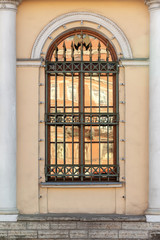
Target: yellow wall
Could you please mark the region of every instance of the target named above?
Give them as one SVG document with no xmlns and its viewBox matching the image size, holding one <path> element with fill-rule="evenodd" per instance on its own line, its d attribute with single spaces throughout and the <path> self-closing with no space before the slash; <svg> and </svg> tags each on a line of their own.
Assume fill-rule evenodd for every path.
<svg viewBox="0 0 160 240">
<path fill-rule="evenodd" d="M 126 123 L 120 123 L 120 139 L 126 138 L 126 143 L 120 142 L 120 158 L 126 156 L 126 161 L 120 161 L 120 181 L 124 181 L 123 177 L 125 177 L 126 184 L 119 188 L 44 188 L 40 187 L 38 178 L 43 177 L 40 181 L 44 181 L 44 142 L 38 143 L 39 138 L 44 139 L 44 124 L 38 125 L 38 121 L 44 119 L 44 105 L 39 106 L 38 101 L 44 101 L 44 87 L 38 88 L 38 81 L 44 83 L 44 69 L 36 67 L 25 67 L 17 67 L 17 129 L 18 141 L 17 156 L 18 160 L 17 167 L 18 172 L 17 183 L 17 188 L 18 208 L 21 213 L 43 213 L 52 212 L 106 213 L 143 214 L 148 204 L 148 132 L 148 67 L 143 66 L 135 67 L 135 66 L 120 68 L 120 82 L 126 82 L 125 87 L 119 87 L 120 91 L 120 101 L 126 100 L 126 105 L 120 105 L 120 116 L 121 120 L 126 118 Z M 18 9 L 17 18 L 17 58 L 30 58 L 33 45 L 40 31 L 53 19 L 63 14 L 74 11 L 85 11 L 92 12 L 103 15 L 115 22 L 124 32 L 130 43 L 134 58 L 144 58 L 148 57 L 149 27 L 149 14 L 147 8 L 142 0 L 127 1 L 123 0 L 89 1 L 60 1 L 24 0 Z M 63 26 L 56 34 L 64 31 Z M 43 160 L 38 161 L 38 156 L 42 156 Z M 86 27 L 91 23 L 84 23 Z M 117 45 L 118 53 L 120 50 Z"/>
</svg>

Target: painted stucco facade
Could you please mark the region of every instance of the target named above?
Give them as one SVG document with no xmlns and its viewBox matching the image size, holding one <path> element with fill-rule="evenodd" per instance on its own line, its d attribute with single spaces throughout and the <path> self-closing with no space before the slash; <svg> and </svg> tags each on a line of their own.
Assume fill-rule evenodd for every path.
<svg viewBox="0 0 160 240">
<path fill-rule="evenodd" d="M 120 214 L 143 215 L 148 208 L 149 194 L 149 83 L 149 50 L 150 28 L 150 17 L 148 7 L 143 0 L 133 0 L 80 1 L 24 0 L 18 5 L 16 20 L 16 56 L 17 60 L 16 77 L 16 95 L 17 151 L 17 210 L 22 214 L 55 213 L 77 213 Z M 44 165 L 45 167 L 45 125 L 44 120 L 45 108 L 44 104 L 45 100 L 45 57 L 51 43 L 60 35 L 68 30 L 80 27 L 89 28 L 101 34 L 111 41 L 120 60 L 119 65 L 120 70 L 119 77 L 119 107 L 120 111 L 119 134 L 119 155 L 120 175 L 119 182 L 115 184 L 110 183 L 105 185 L 67 186 L 41 185 L 45 180 Z M 13 4 L 13 2 L 7 3 L 0 1 L 1 13 L 5 10 L 3 4 Z M 2 21 L 4 16 L 0 15 Z M 160 1 L 155 1 L 157 5 Z"/>
</svg>

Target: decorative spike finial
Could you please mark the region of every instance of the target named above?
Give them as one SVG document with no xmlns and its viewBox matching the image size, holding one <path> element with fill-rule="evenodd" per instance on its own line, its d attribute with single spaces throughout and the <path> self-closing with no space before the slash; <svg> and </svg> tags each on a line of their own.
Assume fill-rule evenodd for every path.
<svg viewBox="0 0 160 240">
<path fill-rule="evenodd" d="M 66 49 L 65 40 L 63 43 L 63 56 L 65 62 L 66 59 Z"/>
<path fill-rule="evenodd" d="M 72 40 L 71 47 L 71 56 L 73 62 L 74 60 L 74 45 Z"/>
<path fill-rule="evenodd" d="M 82 40 L 80 41 L 83 41 L 83 33 L 82 30 L 80 35 Z"/>
<path fill-rule="evenodd" d="M 100 60 L 101 54 L 101 45 L 99 40 L 98 47 L 98 60 Z"/>
<path fill-rule="evenodd" d="M 92 43 L 90 42 L 89 46 L 89 50 L 90 60 L 92 60 Z"/>
<path fill-rule="evenodd" d="M 55 60 L 58 61 L 58 48 L 56 43 L 55 47 L 55 51 L 54 56 L 55 56 Z"/>
<path fill-rule="evenodd" d="M 109 44 L 108 41 L 106 47 L 107 59 L 106 59 L 108 62 L 109 58 Z"/>
</svg>

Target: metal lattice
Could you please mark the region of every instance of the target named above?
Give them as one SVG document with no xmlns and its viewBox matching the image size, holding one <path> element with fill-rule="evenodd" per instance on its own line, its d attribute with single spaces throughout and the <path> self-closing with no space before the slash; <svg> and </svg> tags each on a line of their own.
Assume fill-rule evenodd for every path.
<svg viewBox="0 0 160 240">
<path fill-rule="evenodd" d="M 112 60 L 109 44 L 103 47 L 101 41 L 98 42 L 96 51 L 92 44 L 99 40 L 82 33 L 71 37 L 59 45 L 55 45 L 53 57 L 52 61 L 46 61 L 46 112 L 45 117 L 46 129 L 46 168 L 45 166 L 46 181 L 118 181 L 119 172 L 118 155 L 118 131 L 119 120 L 118 79 L 118 62 Z M 67 45 L 70 40 L 70 47 L 68 51 L 66 45 Z M 80 57 L 79 61 L 76 57 Z"/>
</svg>

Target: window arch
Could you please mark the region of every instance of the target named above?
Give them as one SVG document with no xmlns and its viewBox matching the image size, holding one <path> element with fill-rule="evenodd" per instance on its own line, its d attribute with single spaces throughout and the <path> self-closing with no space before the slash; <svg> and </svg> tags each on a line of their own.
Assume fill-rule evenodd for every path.
<svg viewBox="0 0 160 240">
<path fill-rule="evenodd" d="M 46 133 L 46 168 L 45 166 L 46 181 L 82 181 L 118 181 L 119 172 L 118 159 L 118 118 L 119 114 L 118 83 L 118 64 L 116 52 L 110 42 L 98 33 L 85 29 L 75 29 L 56 39 L 49 48 L 46 58 L 46 102 L 45 106 L 46 112 L 46 125 L 45 129 Z"/>
</svg>

